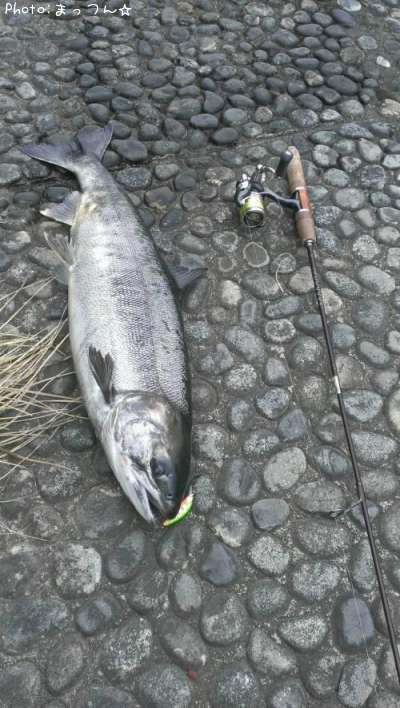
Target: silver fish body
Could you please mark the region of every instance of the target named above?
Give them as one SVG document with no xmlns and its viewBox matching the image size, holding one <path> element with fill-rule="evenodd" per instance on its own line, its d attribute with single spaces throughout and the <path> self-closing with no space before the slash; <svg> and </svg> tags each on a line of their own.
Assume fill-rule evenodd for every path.
<svg viewBox="0 0 400 708">
<path fill-rule="evenodd" d="M 100 433 L 106 412 L 101 404 L 101 391 L 95 383 L 89 364 L 89 346 L 110 354 L 114 361 L 113 383 L 117 391 L 136 391 L 157 394 L 161 393 L 183 413 L 189 414 L 187 363 L 181 322 L 171 284 L 151 239 L 139 220 L 131 203 L 99 161 L 97 164 L 82 165 L 81 180 L 90 187 L 84 190 L 71 230 L 73 262 L 68 281 L 68 296 L 72 352 L 87 409 L 96 428 Z"/>
<path fill-rule="evenodd" d="M 59 146 L 25 146 L 24 151 L 34 157 L 66 167 L 75 173 L 82 190 L 75 198 L 67 256 L 68 305 L 71 348 L 75 367 L 86 408 L 113 470 L 123 489 L 142 516 L 150 522 L 161 516 L 173 516 L 188 489 L 190 477 L 190 438 L 191 420 L 188 367 L 182 324 L 170 278 L 150 236 L 138 217 L 131 202 L 101 163 L 101 156 L 111 135 L 99 129 L 90 132 L 79 133 L 80 153 L 74 145 L 66 155 L 54 154 Z M 43 212 L 60 220 L 56 207 Z"/>
</svg>

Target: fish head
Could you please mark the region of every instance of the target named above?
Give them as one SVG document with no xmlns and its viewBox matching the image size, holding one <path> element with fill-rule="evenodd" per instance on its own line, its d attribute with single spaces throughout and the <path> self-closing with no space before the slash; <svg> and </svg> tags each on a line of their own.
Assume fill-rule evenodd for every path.
<svg viewBox="0 0 400 708">
<path fill-rule="evenodd" d="M 132 394 L 123 397 L 116 406 L 110 421 L 106 447 L 111 466 L 124 491 L 141 516 L 150 523 L 155 523 L 175 516 L 188 489 L 190 478 L 190 426 L 183 415 L 167 401 L 160 397 L 141 394 Z"/>
</svg>

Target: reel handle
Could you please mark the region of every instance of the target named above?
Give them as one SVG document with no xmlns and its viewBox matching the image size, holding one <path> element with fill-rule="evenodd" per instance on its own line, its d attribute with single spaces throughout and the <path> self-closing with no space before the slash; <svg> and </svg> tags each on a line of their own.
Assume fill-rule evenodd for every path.
<svg viewBox="0 0 400 708">
<path fill-rule="evenodd" d="M 290 146 L 288 149 L 293 156 L 287 166 L 287 176 L 290 193 L 298 199 L 300 207 L 295 216 L 296 225 L 299 236 L 303 243 L 307 241 L 316 241 L 315 227 L 313 218 L 300 154 L 296 147 Z"/>
</svg>

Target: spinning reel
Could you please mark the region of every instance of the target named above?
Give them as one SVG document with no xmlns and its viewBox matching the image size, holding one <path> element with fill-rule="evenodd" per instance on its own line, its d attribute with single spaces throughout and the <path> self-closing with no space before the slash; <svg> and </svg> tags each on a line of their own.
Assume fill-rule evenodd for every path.
<svg viewBox="0 0 400 708">
<path fill-rule="evenodd" d="M 282 152 L 276 171 L 266 167 L 261 164 L 257 165 L 252 175 L 243 173 L 240 179 L 237 183 L 234 200 L 238 207 L 241 222 L 249 228 L 259 228 L 265 223 L 266 213 L 264 199 L 270 199 L 284 207 L 296 211 L 296 223 L 299 234 L 303 241 L 315 241 L 315 231 L 300 156 L 296 148 L 292 147 Z M 272 171 L 276 177 L 287 175 L 289 184 L 290 196 L 285 197 L 266 187 L 266 170 Z"/>
</svg>

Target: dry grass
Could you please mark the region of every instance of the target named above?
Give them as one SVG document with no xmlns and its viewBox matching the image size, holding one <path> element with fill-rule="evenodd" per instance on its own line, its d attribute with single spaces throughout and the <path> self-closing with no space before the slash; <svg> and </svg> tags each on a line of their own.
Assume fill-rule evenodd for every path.
<svg viewBox="0 0 400 708">
<path fill-rule="evenodd" d="M 34 456 L 45 436 L 53 436 L 69 421 L 82 418 L 82 403 L 79 396 L 71 396 L 52 392 L 54 383 L 72 374 L 72 360 L 67 346 L 68 336 L 66 321 L 62 317 L 58 323 L 33 334 L 21 334 L 14 325 L 19 315 L 52 279 L 48 278 L 28 287 L 22 286 L 17 290 L 0 297 L 0 464 L 8 468 L 0 477 L 0 482 L 6 478 L 12 471 L 30 461 L 47 463 Z M 23 300 L 21 305 L 6 319 L 11 304 L 15 303 L 21 296 Z M 49 374 L 49 367 L 53 368 L 57 364 L 57 374 Z M 22 454 L 29 448 L 29 453 Z M 27 299 L 26 292 L 30 293 Z"/>
</svg>

